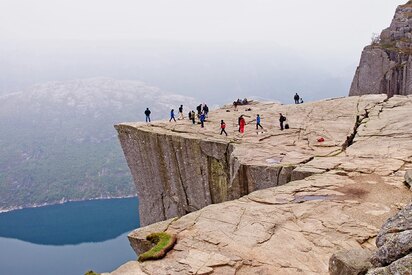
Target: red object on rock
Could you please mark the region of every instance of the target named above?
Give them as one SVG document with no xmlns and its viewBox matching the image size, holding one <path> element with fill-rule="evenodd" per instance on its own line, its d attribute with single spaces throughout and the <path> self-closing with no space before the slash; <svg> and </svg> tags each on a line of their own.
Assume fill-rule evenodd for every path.
<svg viewBox="0 0 412 275">
<path fill-rule="evenodd" d="M 322 137 L 320 138 L 318 138 L 317 141 L 319 142 L 323 142 L 326 140 Z"/>
</svg>

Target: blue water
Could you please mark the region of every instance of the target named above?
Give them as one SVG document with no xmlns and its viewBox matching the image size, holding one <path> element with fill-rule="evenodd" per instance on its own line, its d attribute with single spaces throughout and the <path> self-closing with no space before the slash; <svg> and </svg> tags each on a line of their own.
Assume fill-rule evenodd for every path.
<svg viewBox="0 0 412 275">
<path fill-rule="evenodd" d="M 137 259 L 127 240 L 127 233 L 139 226 L 138 203 L 136 197 L 127 199 L 117 199 L 67 203 L 67 204 L 20 210 L 0 214 L 0 275 L 41 274 L 41 275 L 52 274 L 71 275 L 82 274 L 91 269 L 97 272 L 106 272 L 111 271 L 127 261 Z"/>
</svg>

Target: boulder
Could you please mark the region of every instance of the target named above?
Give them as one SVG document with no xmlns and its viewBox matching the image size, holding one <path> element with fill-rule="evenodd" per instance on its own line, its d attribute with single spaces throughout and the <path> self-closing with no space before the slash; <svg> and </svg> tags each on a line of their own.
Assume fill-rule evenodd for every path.
<svg viewBox="0 0 412 275">
<path fill-rule="evenodd" d="M 375 268 L 371 269 L 367 272 L 367 275 L 411 275 L 412 273 L 412 254 L 408 254 L 408 255 L 392 263 L 388 266 L 379 268 Z"/>
<path fill-rule="evenodd" d="M 384 224 L 377 237 L 376 242 L 378 249 L 372 256 L 371 261 L 375 267 L 385 266 L 411 253 L 412 251 L 412 203 L 408 205 L 394 216 L 388 219 L 386 223 Z"/>
<path fill-rule="evenodd" d="M 412 190 L 412 170 L 407 170 L 404 177 L 405 181 L 408 185 L 411 190 Z"/>
<path fill-rule="evenodd" d="M 372 265 L 369 261 L 370 255 L 371 257 L 371 252 L 361 249 L 353 249 L 351 250 L 338 252 L 332 255 L 329 261 L 329 269 L 330 275 L 358 275 L 365 274 Z"/>
</svg>

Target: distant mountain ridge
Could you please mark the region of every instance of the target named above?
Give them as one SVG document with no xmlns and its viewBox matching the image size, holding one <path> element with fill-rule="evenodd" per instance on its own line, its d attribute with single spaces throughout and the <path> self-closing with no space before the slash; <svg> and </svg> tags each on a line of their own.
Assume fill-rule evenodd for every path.
<svg viewBox="0 0 412 275">
<path fill-rule="evenodd" d="M 53 82 L 35 85 L 21 92 L 0 96 L 0 210 L 4 210 L 50 204 L 73 200 L 81 200 L 101 198 L 133 196 L 135 192 L 128 168 L 121 152 L 114 129 L 113 124 L 123 121 L 136 121 L 144 119 L 144 111 L 148 106 L 152 111 L 152 119 L 166 118 L 171 108 L 177 108 L 180 104 L 194 106 L 194 99 L 187 97 L 165 93 L 158 88 L 149 86 L 142 82 L 98 77 L 87 79 Z"/>
</svg>

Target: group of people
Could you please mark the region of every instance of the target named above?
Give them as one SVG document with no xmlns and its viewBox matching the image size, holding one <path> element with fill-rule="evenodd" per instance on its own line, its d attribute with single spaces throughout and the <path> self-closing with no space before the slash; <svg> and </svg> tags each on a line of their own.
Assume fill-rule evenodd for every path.
<svg viewBox="0 0 412 275">
<path fill-rule="evenodd" d="M 239 128 L 238 131 L 243 134 L 245 132 L 245 128 L 246 122 L 244 118 L 244 115 L 240 115 L 238 119 L 238 124 Z M 284 129 L 289 129 L 289 125 L 286 123 L 285 125 L 286 119 L 286 117 L 281 113 L 279 113 L 280 117 L 279 116 L 280 128 L 283 132 Z M 263 129 L 263 126 L 261 124 L 261 118 L 259 114 L 257 114 L 256 117 L 256 130 L 260 129 Z M 227 137 L 227 134 L 225 130 L 226 126 L 223 120 L 221 120 L 221 136 L 224 132 L 225 133 Z"/>
<path fill-rule="evenodd" d="M 205 104 L 201 104 L 196 107 L 197 115 L 194 110 L 189 111 L 188 116 L 189 120 L 191 120 L 192 124 L 196 124 L 196 117 L 197 117 L 202 128 L 204 128 L 204 123 L 208 115 L 209 111 L 209 107 Z M 238 130 L 242 135 L 245 131 L 246 122 L 244 116 L 245 115 L 240 115 L 238 119 L 238 124 L 239 128 Z M 282 131 L 289 128 L 289 126 L 286 122 L 286 117 L 281 113 L 279 113 L 279 118 L 280 128 Z M 221 119 L 220 128 L 220 135 L 225 134 L 227 137 L 226 127 L 226 123 Z M 261 118 L 258 113 L 256 116 L 256 130 L 261 129 L 263 130 L 263 126 L 261 124 Z M 236 111 L 238 105 L 243 105 L 248 104 L 246 97 L 243 101 L 239 99 L 233 103 Z M 152 112 L 147 107 L 144 113 L 146 117 L 146 122 L 151 122 L 150 116 Z M 179 114 L 178 119 L 180 120 L 184 119 L 183 110 L 183 104 L 178 108 Z M 294 95 L 295 104 L 299 104 L 304 102 L 297 93 Z M 169 123 L 173 120 L 176 122 L 175 114 L 173 109 L 171 109 Z"/>
<path fill-rule="evenodd" d="M 237 106 L 241 105 L 245 105 L 249 104 L 249 100 L 248 102 L 247 98 L 245 98 L 242 100 L 238 98 L 237 100 L 233 102 L 233 105 L 236 112 L 237 110 Z"/>
</svg>

